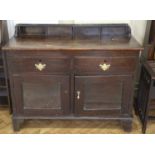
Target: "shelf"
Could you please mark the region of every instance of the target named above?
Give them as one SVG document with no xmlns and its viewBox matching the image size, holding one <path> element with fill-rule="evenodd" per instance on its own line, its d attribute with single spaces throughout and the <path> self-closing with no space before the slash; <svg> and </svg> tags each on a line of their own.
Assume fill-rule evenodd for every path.
<svg viewBox="0 0 155 155">
<path fill-rule="evenodd" d="M 0 88 L 4 87 L 5 86 L 6 88 L 6 82 L 5 78 L 0 78 Z"/>
<path fill-rule="evenodd" d="M 6 96 L 5 97 L 1 96 L 3 97 L 0 97 L 0 107 L 8 107 L 8 100 Z"/>
<path fill-rule="evenodd" d="M 0 78 L 5 78 L 5 74 L 2 72 L 0 72 Z"/>
<path fill-rule="evenodd" d="M 0 89 L 0 97 L 7 97 L 8 95 L 7 90 L 5 89 Z"/>
<path fill-rule="evenodd" d="M 0 85 L 0 89 L 7 89 L 7 86 L 3 85 Z"/>
</svg>

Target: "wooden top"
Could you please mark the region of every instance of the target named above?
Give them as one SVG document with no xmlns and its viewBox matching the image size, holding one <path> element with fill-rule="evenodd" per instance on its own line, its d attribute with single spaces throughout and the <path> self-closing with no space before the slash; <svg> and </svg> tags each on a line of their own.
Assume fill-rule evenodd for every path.
<svg viewBox="0 0 155 155">
<path fill-rule="evenodd" d="M 16 50 L 143 50 L 142 46 L 133 38 L 132 38 L 129 40 L 124 40 L 126 39 L 120 40 L 99 40 L 95 39 L 91 40 L 66 40 L 60 39 L 62 40 L 57 39 L 41 38 L 14 38 L 14 37 L 2 48 L 5 52 L 7 50 L 11 51 Z"/>
<path fill-rule="evenodd" d="M 80 51 L 87 50 L 136 50 L 138 51 L 143 49 L 135 39 L 131 37 L 131 30 L 128 24 L 96 24 L 66 25 L 52 24 L 48 25 L 44 24 L 18 24 L 20 25 L 16 25 L 16 30 L 15 35 L 3 48 L 3 50 L 11 50 L 9 51 L 18 50 L 54 50 L 82 50 Z"/>
</svg>

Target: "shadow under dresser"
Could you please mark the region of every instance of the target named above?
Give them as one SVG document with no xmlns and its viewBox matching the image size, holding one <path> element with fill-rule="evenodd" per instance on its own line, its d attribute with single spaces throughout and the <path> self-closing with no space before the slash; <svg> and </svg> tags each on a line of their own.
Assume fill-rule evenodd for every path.
<svg viewBox="0 0 155 155">
<path fill-rule="evenodd" d="M 20 24 L 16 26 L 16 32 L 14 37 L 3 48 L 5 55 L 10 83 L 13 108 L 13 122 L 14 130 L 18 130 L 25 119 L 59 119 L 63 120 L 67 119 L 74 120 L 80 119 L 89 120 L 116 120 L 120 121 L 125 131 L 130 131 L 132 126 L 132 111 L 133 103 L 134 81 L 139 60 L 139 55 L 142 48 L 131 35 L 130 27 L 126 24 L 98 24 L 94 25 L 90 24 L 82 25 L 42 25 Z"/>
</svg>

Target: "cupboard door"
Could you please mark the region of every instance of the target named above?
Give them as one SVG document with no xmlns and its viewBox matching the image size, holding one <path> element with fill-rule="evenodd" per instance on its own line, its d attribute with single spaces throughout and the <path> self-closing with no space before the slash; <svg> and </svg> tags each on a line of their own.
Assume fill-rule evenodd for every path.
<svg viewBox="0 0 155 155">
<path fill-rule="evenodd" d="M 64 115 L 69 113 L 69 76 L 57 76 L 41 75 L 35 76 L 37 75 L 28 75 L 24 76 L 23 75 L 19 76 L 14 76 L 13 79 L 14 91 L 15 105 L 14 103 L 15 109 L 14 107 L 16 113 L 20 115 L 31 116 L 42 116 L 47 115 L 45 116 L 56 115 Z"/>
<path fill-rule="evenodd" d="M 107 115 L 111 116 L 116 115 L 123 115 L 121 114 L 130 115 L 131 113 L 132 93 L 133 84 L 132 83 L 132 76 L 76 76 L 75 81 L 75 110 L 77 115 L 91 115 L 89 116 L 98 115 Z"/>
</svg>

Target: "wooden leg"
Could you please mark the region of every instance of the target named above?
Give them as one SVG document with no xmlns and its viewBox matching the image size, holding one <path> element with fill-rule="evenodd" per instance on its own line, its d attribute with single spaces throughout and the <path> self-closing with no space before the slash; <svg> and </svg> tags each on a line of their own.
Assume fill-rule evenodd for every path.
<svg viewBox="0 0 155 155">
<path fill-rule="evenodd" d="M 131 132 L 132 128 L 132 120 L 123 120 L 121 121 L 122 127 L 124 130 L 124 131 L 128 132 Z"/>
<path fill-rule="evenodd" d="M 149 105 L 150 101 L 148 101 L 146 105 L 145 111 L 143 115 L 144 115 L 144 119 L 142 119 L 142 133 L 145 134 L 146 132 L 147 125 L 148 119 L 148 113 Z"/>
<path fill-rule="evenodd" d="M 139 116 L 137 115 L 139 115 L 137 105 L 138 107 L 137 103 L 134 103 L 134 109 L 135 115 Z M 136 101 L 135 100 L 135 102 L 136 102 Z"/>
<path fill-rule="evenodd" d="M 147 124 L 148 118 L 149 117 L 145 116 L 144 121 L 142 123 L 142 133 L 145 134 L 146 132 Z"/>
<path fill-rule="evenodd" d="M 13 127 L 14 131 L 19 131 L 21 126 L 24 122 L 24 120 L 22 119 L 13 119 Z"/>
<path fill-rule="evenodd" d="M 146 124 L 143 124 L 142 127 L 142 133 L 145 134 L 146 132 Z"/>
<path fill-rule="evenodd" d="M 138 107 L 137 109 L 136 104 L 134 110 L 136 116 L 139 116 Z"/>
</svg>

